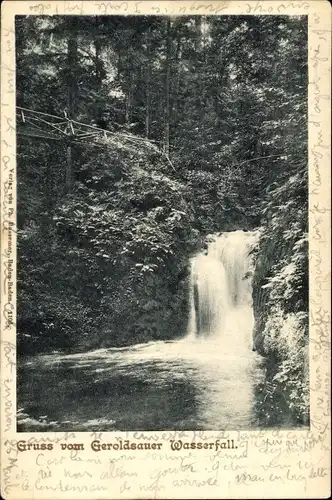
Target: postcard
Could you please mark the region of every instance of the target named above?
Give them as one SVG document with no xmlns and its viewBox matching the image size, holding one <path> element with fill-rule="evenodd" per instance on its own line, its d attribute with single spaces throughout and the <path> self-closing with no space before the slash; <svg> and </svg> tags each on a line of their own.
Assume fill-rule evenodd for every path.
<svg viewBox="0 0 332 500">
<path fill-rule="evenodd" d="M 331 10 L 326 1 L 26 1 L 5 1 L 2 6 L 1 62 L 1 494 L 7 500 L 129 499 L 329 498 L 331 477 L 330 448 L 330 243 Z"/>
</svg>

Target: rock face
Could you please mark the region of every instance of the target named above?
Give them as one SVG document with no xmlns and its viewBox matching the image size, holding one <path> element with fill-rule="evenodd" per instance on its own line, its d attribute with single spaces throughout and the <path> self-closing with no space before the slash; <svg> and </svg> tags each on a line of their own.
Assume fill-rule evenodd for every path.
<svg viewBox="0 0 332 500">
<path fill-rule="evenodd" d="M 298 423 L 306 424 L 308 420 L 309 396 L 308 363 L 308 279 L 307 203 L 306 175 L 296 174 L 269 193 L 264 212 L 265 216 L 258 243 L 255 250 L 255 268 L 253 280 L 253 304 L 255 321 L 254 336 L 254 348 L 266 358 L 267 378 L 273 386 L 272 392 L 276 411 L 280 410 L 281 398 Z"/>
</svg>

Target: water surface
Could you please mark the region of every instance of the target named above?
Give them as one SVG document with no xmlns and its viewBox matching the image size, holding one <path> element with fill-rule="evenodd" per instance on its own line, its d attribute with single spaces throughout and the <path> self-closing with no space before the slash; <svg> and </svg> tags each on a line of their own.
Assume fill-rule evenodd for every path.
<svg viewBox="0 0 332 500">
<path fill-rule="evenodd" d="M 104 431 L 121 430 L 202 430 L 241 429 L 258 427 L 258 422 L 254 409 L 254 386 L 263 379 L 259 356 L 249 350 L 236 353 L 223 348 L 220 342 L 184 339 L 170 342 L 156 342 L 124 348 L 113 348 L 72 355 L 51 354 L 38 356 L 24 362 L 20 368 L 18 426 L 18 431 L 50 430 L 77 431 L 100 430 Z"/>
<path fill-rule="evenodd" d="M 213 236 L 206 252 L 198 254 L 192 261 L 190 296 L 190 311 L 187 331 L 181 340 L 152 342 L 128 347 L 103 349 L 85 353 L 39 355 L 19 363 L 18 396 L 18 431 L 56 430 L 69 431 L 197 430 L 250 429 L 269 426 L 292 426 L 288 410 L 279 393 L 274 390 L 273 381 L 267 381 L 262 358 L 252 351 L 252 334 L 254 323 L 252 306 L 250 246 L 256 236 L 252 233 L 237 231 Z"/>
</svg>

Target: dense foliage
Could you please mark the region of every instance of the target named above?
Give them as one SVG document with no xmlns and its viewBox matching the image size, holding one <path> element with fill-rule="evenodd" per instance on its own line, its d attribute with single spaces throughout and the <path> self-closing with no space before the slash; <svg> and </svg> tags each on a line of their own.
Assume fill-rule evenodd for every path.
<svg viewBox="0 0 332 500">
<path fill-rule="evenodd" d="M 188 260 L 209 232 L 259 228 L 260 238 L 255 250 L 254 305 L 256 319 L 255 340 L 257 350 L 267 357 L 269 377 L 273 382 L 272 398 L 278 411 L 278 395 L 282 386 L 287 385 L 285 404 L 300 421 L 304 421 L 307 407 L 307 346 L 308 342 L 307 257 L 306 96 L 307 88 L 306 19 L 301 17 L 263 16 L 124 17 L 116 16 L 17 17 L 17 106 L 68 118 L 113 132 L 107 139 L 72 145 L 73 174 L 67 179 L 68 142 L 18 136 L 18 201 L 19 248 L 18 331 L 22 350 L 75 349 L 142 342 L 152 339 L 167 339 L 183 334 L 187 318 Z M 130 134 L 138 139 L 132 148 L 122 148 L 118 133 Z"/>
<path fill-rule="evenodd" d="M 309 336 L 308 331 L 308 257 L 307 190 L 306 170 L 303 170 L 292 176 L 280 186 L 276 186 L 269 192 L 263 211 L 265 217 L 261 228 L 259 242 L 255 254 L 254 294 L 255 326 L 254 338 L 256 349 L 267 358 L 266 368 L 271 385 L 270 391 L 271 415 L 272 422 L 277 422 L 281 414 L 288 413 L 300 423 L 308 423 L 309 393 L 309 376 L 308 353 Z"/>
<path fill-rule="evenodd" d="M 187 301 L 186 284 L 188 255 L 197 243 L 197 234 L 191 228 L 191 210 L 184 198 L 184 187 L 165 173 L 168 167 L 161 162 L 156 172 L 155 165 L 159 158 L 147 158 L 144 166 L 134 162 L 132 157 L 106 141 L 102 150 L 81 160 L 80 178 L 85 181 L 77 181 L 74 193 L 62 196 L 50 213 L 45 213 L 46 224 L 37 225 L 32 219 L 22 232 L 19 243 L 20 267 L 24 274 L 20 281 L 20 303 L 19 332 L 31 350 L 38 348 L 102 346 L 123 344 L 170 337 L 184 329 Z"/>
</svg>

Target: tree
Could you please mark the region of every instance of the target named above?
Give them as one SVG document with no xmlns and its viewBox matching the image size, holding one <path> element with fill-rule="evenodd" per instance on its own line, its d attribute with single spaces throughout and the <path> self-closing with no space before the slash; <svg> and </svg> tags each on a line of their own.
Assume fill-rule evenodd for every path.
<svg viewBox="0 0 332 500">
<path fill-rule="evenodd" d="M 147 62 L 146 79 L 146 111 L 145 130 L 145 134 L 148 139 L 150 135 L 151 117 L 151 75 L 152 70 L 151 51 L 151 26 L 149 26 L 147 31 L 146 40 L 146 54 L 147 52 L 146 58 Z"/>
<path fill-rule="evenodd" d="M 165 153 L 169 156 L 170 136 L 170 86 L 171 64 L 171 23 L 170 18 L 167 18 L 165 22 L 166 24 L 166 47 L 165 80 L 165 114 L 164 137 L 164 145 Z"/>
<path fill-rule="evenodd" d="M 294 360 L 299 378 L 301 361 L 292 351 L 280 353 L 271 343 L 267 330 L 288 314 L 294 314 L 305 336 L 306 302 L 298 303 L 295 294 L 305 291 L 300 282 L 306 280 L 306 215 L 300 204 L 305 202 L 307 140 L 306 135 L 306 91 L 307 87 L 306 22 L 304 18 L 276 16 L 188 16 L 175 18 L 135 16 L 17 17 L 17 105 L 63 117 L 64 109 L 70 118 L 113 132 L 103 143 L 70 146 L 64 143 L 39 142 L 24 138 L 18 139 L 19 185 L 19 328 L 22 345 L 28 346 L 25 335 L 37 335 L 33 340 L 46 350 L 49 344 L 71 348 L 124 344 L 169 336 L 184 329 L 186 321 L 189 258 L 207 234 L 227 230 L 261 228 L 262 237 L 256 251 L 255 310 L 257 317 L 257 346 L 267 357 L 279 354 L 278 374 L 289 379 L 289 362 Z M 285 289 L 282 277 L 290 264 L 295 269 L 290 288 Z M 304 404 L 304 390 L 292 393 L 299 406 Z M 290 220 L 279 209 L 276 200 L 288 207 Z M 292 305 L 289 311 L 281 297 L 286 291 Z M 115 142 L 121 132 L 126 135 L 129 143 Z M 287 240 L 290 246 L 278 249 L 278 241 Z M 289 235 L 284 224 L 286 219 L 295 236 Z M 289 196 L 297 198 L 293 205 L 286 205 Z M 263 305 L 269 313 L 269 318 L 261 313 Z"/>
</svg>

